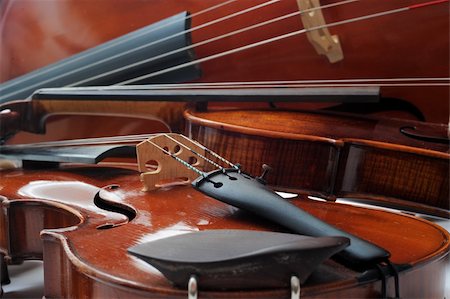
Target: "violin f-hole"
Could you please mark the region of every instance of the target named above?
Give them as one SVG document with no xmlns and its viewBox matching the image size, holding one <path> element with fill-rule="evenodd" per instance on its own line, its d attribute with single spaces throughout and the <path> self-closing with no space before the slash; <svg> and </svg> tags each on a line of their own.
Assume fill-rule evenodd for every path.
<svg viewBox="0 0 450 299">
<path fill-rule="evenodd" d="M 115 224 L 107 223 L 97 226 L 97 229 L 108 229 L 123 225 L 131 221 L 136 217 L 137 213 L 132 207 L 122 204 L 114 200 L 114 194 L 113 194 L 107 190 L 115 190 L 120 187 L 117 185 L 109 185 L 97 192 L 94 198 L 94 204 L 99 208 L 104 210 L 121 214 L 127 217 L 128 221 L 121 223 Z"/>
</svg>

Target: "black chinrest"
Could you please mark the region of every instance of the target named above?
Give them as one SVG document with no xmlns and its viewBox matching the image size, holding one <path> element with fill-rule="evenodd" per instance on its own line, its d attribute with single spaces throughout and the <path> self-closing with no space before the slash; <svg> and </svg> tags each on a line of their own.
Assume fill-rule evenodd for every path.
<svg viewBox="0 0 450 299">
<path fill-rule="evenodd" d="M 344 237 L 311 237 L 300 235 L 282 233 L 240 230 L 210 230 L 174 236 L 145 243 L 130 248 L 128 252 L 142 259 L 156 268 L 169 280 L 178 287 L 186 288 L 191 276 L 195 276 L 201 288 L 219 290 L 259 288 L 275 288 L 289 286 L 291 276 L 296 275 L 302 284 L 308 277 L 322 262 L 349 245 L 349 239 Z"/>
</svg>

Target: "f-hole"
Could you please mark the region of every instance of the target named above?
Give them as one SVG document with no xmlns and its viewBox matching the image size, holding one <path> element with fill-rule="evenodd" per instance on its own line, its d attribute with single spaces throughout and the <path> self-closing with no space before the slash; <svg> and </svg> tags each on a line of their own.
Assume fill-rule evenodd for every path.
<svg viewBox="0 0 450 299">
<path fill-rule="evenodd" d="M 121 214 L 128 218 L 128 222 L 127 223 L 131 221 L 136 217 L 137 213 L 132 207 L 126 205 L 111 201 L 102 198 L 100 194 L 102 190 L 101 190 L 96 193 L 96 194 L 94 198 L 94 204 L 99 208 L 108 211 Z M 108 229 L 116 227 L 124 224 L 126 223 L 124 223 L 117 225 L 112 225 L 108 223 L 108 224 L 98 226 L 97 229 Z"/>
</svg>

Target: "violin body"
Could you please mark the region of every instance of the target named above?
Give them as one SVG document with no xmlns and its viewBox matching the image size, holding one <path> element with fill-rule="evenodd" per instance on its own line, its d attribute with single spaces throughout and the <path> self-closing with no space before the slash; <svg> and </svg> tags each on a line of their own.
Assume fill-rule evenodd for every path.
<svg viewBox="0 0 450 299">
<path fill-rule="evenodd" d="M 369 118 L 348 114 L 273 109 L 260 110 L 252 109 L 235 111 L 223 109 L 206 111 L 186 110 L 185 115 L 187 122 L 186 132 L 194 139 L 222 155 L 231 161 L 239 161 L 248 173 L 259 173 L 261 164 L 267 164 L 274 169 L 267 177 L 268 183 L 273 186 L 333 200 L 337 197 L 366 199 L 369 203 L 386 205 L 397 208 L 403 207 L 416 212 L 424 212 L 449 218 L 449 175 L 450 157 L 447 137 L 448 125 L 436 125 L 398 119 Z M 441 136 L 443 140 L 442 144 L 425 137 L 429 136 Z"/>
<path fill-rule="evenodd" d="M 6 240 L 12 260 L 43 258 L 45 277 L 45 298 L 100 297 L 169 298 L 186 297 L 186 290 L 174 287 L 155 269 L 126 252 L 129 247 L 148 241 L 179 234 L 212 229 L 240 229 L 270 231 L 286 231 L 253 215 L 220 202 L 205 195 L 188 186 L 169 187 L 147 192 L 143 191 L 138 172 L 131 167 L 115 166 L 111 164 L 94 166 L 69 166 L 46 170 L 26 170 L 22 169 L 3 171 L 1 184 L 3 198 L 2 229 L 14 227 L 14 232 Z M 403 298 L 442 298 L 444 294 L 445 269 L 448 265 L 449 235 L 445 230 L 427 221 L 409 216 L 333 203 L 312 201 L 301 195 L 290 202 L 323 220 L 384 248 L 391 253 L 391 261 L 400 267 L 400 291 Z M 329 259 L 302 286 L 301 292 L 302 298 L 367 298 L 380 296 L 381 284 L 376 271 L 355 272 Z M 289 289 L 267 289 L 244 291 L 203 291 L 200 278 L 199 288 L 202 298 L 283 298 L 289 296 Z M 393 294 L 393 276 L 387 280 L 388 296 Z M 43 243 L 41 248 L 38 234 L 40 229 Z M 16 176 L 27 177 L 26 181 L 18 181 Z M 100 189 L 103 194 L 98 202 Z"/>
<path fill-rule="evenodd" d="M 448 3 L 392 15 L 330 28 L 330 33 L 339 37 L 345 59 L 331 64 L 325 56 L 317 54 L 305 35 L 299 35 L 280 41 L 201 63 L 202 77 L 197 82 L 299 80 L 374 79 L 372 84 L 382 84 L 376 79 L 403 78 L 448 78 L 449 24 Z M 2 63 L 0 73 L 3 81 L 19 76 L 124 34 L 183 11 L 194 13 L 223 2 L 219 1 L 134 1 L 115 0 L 111 1 L 60 1 L 40 2 L 24 1 L 2 1 Z M 382 86 L 382 96 L 408 100 L 418 107 L 429 122 L 448 123 L 448 86 Z M 299 10 L 295 0 L 277 2 L 221 22 L 190 32 L 194 43 Z M 295 16 L 276 23 L 199 46 L 194 49 L 197 58 L 202 58 L 231 49 L 303 28 L 300 16 Z M 363 3 L 356 2 L 322 10 L 328 23 L 396 8 L 403 5 L 418 4 L 419 0 L 385 1 L 368 0 Z M 264 2 L 265 1 L 236 1 L 192 18 L 191 28 Z M 301 107 L 321 107 L 317 105 L 301 104 Z M 338 1 L 321 1 L 324 6 Z M 412 30 L 410 24 L 421 24 Z M 25 30 L 22 24 L 28 24 Z"/>
</svg>

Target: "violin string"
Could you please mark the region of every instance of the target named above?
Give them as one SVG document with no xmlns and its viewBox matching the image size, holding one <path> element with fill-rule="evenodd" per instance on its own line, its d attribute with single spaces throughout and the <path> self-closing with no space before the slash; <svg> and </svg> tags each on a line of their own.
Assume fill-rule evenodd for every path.
<svg viewBox="0 0 450 299">
<path fill-rule="evenodd" d="M 251 30 L 277 22 L 302 14 L 312 12 L 316 10 L 329 8 L 351 3 L 353 2 L 362 1 L 360 0 L 346 0 L 335 3 L 320 6 L 304 10 L 300 10 L 295 12 L 278 17 L 259 23 L 249 26 L 221 35 L 180 48 L 158 55 L 130 64 L 124 66 L 116 69 L 93 76 L 71 84 L 67 85 L 67 87 L 75 86 L 79 86 L 87 82 L 117 73 L 131 68 L 136 67 L 149 62 L 156 61 L 180 52 L 192 49 L 226 38 Z M 122 85 L 134 82 L 136 80 L 130 79 L 130 80 L 115 84 L 117 85 Z M 139 49 L 139 47 L 133 50 Z"/>
<path fill-rule="evenodd" d="M 175 155 L 177 153 L 171 153 L 169 150 L 162 147 L 150 140 L 146 140 L 165 153 L 169 155 L 177 161 L 181 163 L 189 169 L 194 171 L 198 174 L 207 179 L 207 173 L 200 170 L 188 162 L 183 160 Z M 159 134 L 171 140 L 175 143 L 186 149 L 191 152 L 198 157 L 199 157 L 225 173 L 225 168 L 208 158 L 181 142 L 173 138 L 167 134 Z M 195 141 L 190 139 L 183 135 L 177 135 L 182 137 L 188 141 L 194 143 L 201 148 L 206 152 L 213 155 L 214 157 L 227 164 L 239 170 L 239 166 L 235 165 L 199 143 Z"/>
<path fill-rule="evenodd" d="M 170 35 L 144 45 L 131 49 L 84 66 L 47 79 L 26 87 L 27 89 L 34 88 L 38 88 L 44 84 L 56 80 L 92 67 L 97 65 L 120 57 L 134 52 L 160 43 L 171 39 L 175 37 L 201 29 L 218 23 L 243 14 L 244 14 L 279 2 L 283 0 L 270 0 L 263 3 L 225 16 L 205 23 L 189 29 Z M 23 91 L 23 89 L 20 89 L 1 96 L 1 98 L 7 98 Z M 90 80 L 91 78 L 88 78 L 71 84 L 65 85 L 69 87 L 82 84 Z M 100 75 L 92 78 L 98 78 L 103 77 Z"/>
<path fill-rule="evenodd" d="M 135 78 L 131 80 L 127 80 L 117 84 L 120 85 L 134 82 L 154 77 L 171 72 L 197 64 L 226 56 L 271 43 L 309 32 L 314 30 L 318 30 L 361 21 L 385 16 L 408 11 L 433 5 L 435 5 L 450 1 L 450 0 L 436 0 L 434 1 L 429 1 L 414 5 L 406 6 L 395 9 L 389 10 L 357 17 L 347 19 L 327 24 L 299 30 L 276 36 L 271 38 L 256 42 L 208 56 L 196 60 L 171 67 Z"/>
<path fill-rule="evenodd" d="M 195 172 L 201 176 L 205 178 L 207 177 L 207 173 L 204 172 L 198 169 L 192 165 L 176 156 L 176 155 L 172 153 L 160 146 L 150 140 L 146 140 L 146 142 L 148 142 L 166 154 L 170 156 L 178 162 L 182 164 L 189 169 Z"/>
<path fill-rule="evenodd" d="M 230 166 L 236 169 L 239 169 L 239 166 L 232 163 L 218 154 L 201 144 L 195 141 L 194 141 L 183 135 L 179 135 L 182 137 L 188 140 L 195 142 L 198 146 L 217 159 Z"/>
<path fill-rule="evenodd" d="M 42 142 L 37 143 L 23 144 L 2 146 L 1 148 L 2 150 L 22 148 L 36 147 L 59 146 L 65 146 L 88 145 L 108 144 L 113 143 L 136 142 L 143 141 L 158 134 L 138 134 L 136 135 L 131 135 L 108 137 L 101 137 L 91 138 L 77 139 L 56 141 Z"/>
<path fill-rule="evenodd" d="M 201 154 L 197 152 L 193 149 L 184 144 L 173 138 L 169 135 L 168 134 L 164 134 L 162 135 L 171 140 L 177 144 L 191 152 L 195 155 L 199 157 L 205 161 L 209 163 L 215 167 L 221 170 L 225 169 L 220 165 L 216 163 L 210 159 Z"/>
<path fill-rule="evenodd" d="M 71 60 L 62 62 L 54 65 L 54 67 L 43 70 L 37 70 L 26 75 L 12 80 L 9 86 L 13 86 L 22 83 L 27 80 L 37 77 L 59 68 L 75 63 L 89 55 L 96 54 L 116 46 L 130 41 L 140 37 L 144 34 L 157 31 L 165 28 L 179 21 L 180 20 L 172 20 L 154 28 L 150 31 L 139 33 L 135 35 L 126 37 L 119 41 L 113 44 L 105 45 L 101 48 L 92 48 L 91 53 L 83 53 L 83 52 L 79 54 Z M 188 20 L 198 16 L 212 11 L 237 1 L 238 0 L 229 0 L 207 8 L 189 15 L 184 20 Z"/>
</svg>

